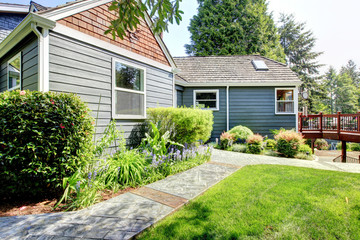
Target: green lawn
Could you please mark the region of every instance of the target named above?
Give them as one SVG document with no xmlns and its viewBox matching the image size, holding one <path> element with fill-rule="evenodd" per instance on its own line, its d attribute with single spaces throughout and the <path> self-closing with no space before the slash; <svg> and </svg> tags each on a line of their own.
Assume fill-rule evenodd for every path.
<svg viewBox="0 0 360 240">
<path fill-rule="evenodd" d="M 180 210 L 162 221 L 140 235 L 139 239 L 360 239 L 360 174 L 354 174 L 294 167 L 259 165 L 245 167 L 212 188 L 203 195 L 197 198 Z"/>
</svg>

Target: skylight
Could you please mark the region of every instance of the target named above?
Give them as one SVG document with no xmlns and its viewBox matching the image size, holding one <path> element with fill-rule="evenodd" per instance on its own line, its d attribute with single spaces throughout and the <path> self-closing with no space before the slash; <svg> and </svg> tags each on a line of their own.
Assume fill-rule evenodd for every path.
<svg viewBox="0 0 360 240">
<path fill-rule="evenodd" d="M 269 70 L 268 66 L 266 65 L 264 61 L 260 60 L 252 60 L 252 63 L 255 69 L 258 70 Z"/>
</svg>

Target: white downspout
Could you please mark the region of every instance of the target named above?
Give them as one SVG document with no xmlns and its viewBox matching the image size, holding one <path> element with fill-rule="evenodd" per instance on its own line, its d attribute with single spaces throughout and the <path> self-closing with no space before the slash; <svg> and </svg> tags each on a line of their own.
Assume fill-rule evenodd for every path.
<svg viewBox="0 0 360 240">
<path fill-rule="evenodd" d="M 227 97 L 226 101 L 227 103 L 226 102 L 227 109 L 227 113 L 226 111 L 227 115 L 227 131 L 229 131 L 229 86 L 227 86 L 226 91 L 226 97 Z"/>
<path fill-rule="evenodd" d="M 34 32 L 37 36 L 38 38 L 38 90 L 42 92 L 46 92 L 49 91 L 49 30 L 44 28 L 43 27 L 42 34 L 37 28 L 37 27 L 36 23 L 31 23 L 31 27 Z"/>
<path fill-rule="evenodd" d="M 298 132 L 299 128 L 299 121 L 298 106 L 298 96 L 299 98 L 298 94 L 299 96 L 298 86 L 296 86 L 294 96 L 295 94 L 295 104 L 294 108 L 296 116 L 296 132 Z"/>
</svg>

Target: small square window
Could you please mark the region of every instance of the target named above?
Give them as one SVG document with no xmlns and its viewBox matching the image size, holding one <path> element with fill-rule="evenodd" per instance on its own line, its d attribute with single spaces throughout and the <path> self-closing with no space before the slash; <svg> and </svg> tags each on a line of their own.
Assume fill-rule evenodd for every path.
<svg viewBox="0 0 360 240">
<path fill-rule="evenodd" d="M 21 65 L 21 53 L 18 53 L 18 54 L 9 60 L 7 64 L 7 74 L 8 80 L 7 78 L 8 90 L 10 90 L 21 89 L 21 70 L 22 72 Z"/>
<path fill-rule="evenodd" d="M 194 107 L 199 107 L 203 109 L 214 110 L 219 110 L 219 99 L 218 94 L 219 96 L 219 91 L 217 90 L 194 90 Z"/>
<path fill-rule="evenodd" d="M 276 114 L 294 114 L 295 112 L 294 89 L 276 89 Z"/>
</svg>

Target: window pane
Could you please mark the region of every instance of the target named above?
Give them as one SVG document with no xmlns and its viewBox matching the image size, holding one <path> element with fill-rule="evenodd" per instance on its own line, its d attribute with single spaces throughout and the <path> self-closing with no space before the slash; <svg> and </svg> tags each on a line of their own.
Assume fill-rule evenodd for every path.
<svg viewBox="0 0 360 240">
<path fill-rule="evenodd" d="M 205 100 L 207 99 L 212 100 L 216 100 L 216 93 L 214 92 L 197 92 L 196 95 L 196 100 Z"/>
<path fill-rule="evenodd" d="M 20 75 L 21 71 L 20 58 L 20 54 L 19 56 L 8 63 L 8 83 L 9 89 L 16 87 L 20 87 Z"/>
<path fill-rule="evenodd" d="M 277 100 L 294 100 L 293 95 L 293 90 L 277 90 Z"/>
<path fill-rule="evenodd" d="M 135 68 L 116 62 L 115 76 L 116 82 L 116 87 L 123 88 L 140 91 L 144 91 L 143 75 L 143 71 L 139 69 Z"/>
<path fill-rule="evenodd" d="M 287 113 L 294 113 L 294 103 L 292 102 L 279 102 L 277 103 L 278 111 L 278 112 Z"/>
<path fill-rule="evenodd" d="M 132 93 L 120 91 L 116 91 L 116 96 L 115 113 L 119 115 L 139 115 L 144 116 L 144 95 L 142 94 Z"/>
<path fill-rule="evenodd" d="M 216 100 L 214 101 L 197 101 L 196 104 L 198 107 L 203 108 L 214 108 L 218 107 L 216 105 Z"/>
</svg>

